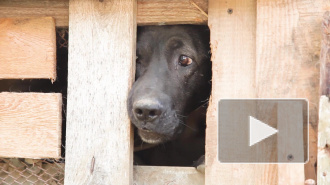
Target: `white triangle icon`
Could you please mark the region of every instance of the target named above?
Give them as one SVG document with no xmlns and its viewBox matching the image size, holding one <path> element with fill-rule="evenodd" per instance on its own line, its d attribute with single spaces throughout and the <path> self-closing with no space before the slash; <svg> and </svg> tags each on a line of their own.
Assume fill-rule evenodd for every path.
<svg viewBox="0 0 330 185">
<path fill-rule="evenodd" d="M 278 130 L 274 128 L 251 116 L 250 115 L 249 120 L 250 128 L 249 126 L 250 132 L 250 137 L 249 146 L 251 146 L 265 139 L 278 132 Z"/>
</svg>

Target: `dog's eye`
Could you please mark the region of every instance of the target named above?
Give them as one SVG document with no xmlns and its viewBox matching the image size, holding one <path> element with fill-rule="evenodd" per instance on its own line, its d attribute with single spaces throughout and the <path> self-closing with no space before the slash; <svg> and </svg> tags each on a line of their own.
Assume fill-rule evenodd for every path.
<svg viewBox="0 0 330 185">
<path fill-rule="evenodd" d="M 190 58 L 184 55 L 181 55 L 179 58 L 179 63 L 180 65 L 185 67 L 191 64 L 192 64 L 193 60 Z"/>
</svg>

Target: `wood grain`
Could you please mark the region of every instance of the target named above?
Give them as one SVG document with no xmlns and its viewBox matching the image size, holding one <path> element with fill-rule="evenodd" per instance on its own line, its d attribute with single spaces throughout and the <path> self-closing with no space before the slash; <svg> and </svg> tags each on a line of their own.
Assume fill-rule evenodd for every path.
<svg viewBox="0 0 330 185">
<path fill-rule="evenodd" d="M 126 107 L 128 93 L 134 79 L 136 32 L 136 0 L 108 1 L 82 0 L 70 0 L 70 22 L 69 31 L 70 39 L 68 71 L 68 89 L 66 155 L 65 184 L 132 184 L 133 176 L 133 143 L 132 128 L 127 113 Z"/>
<path fill-rule="evenodd" d="M 44 78 L 54 80 L 56 79 L 56 36 L 54 19 L 49 17 L 45 17 L 43 18 L 0 18 L 0 79 L 15 79 L 38 78 Z"/>
<path fill-rule="evenodd" d="M 68 26 L 69 18 L 69 0 L 1 0 L 0 3 L 0 17 L 4 18 L 5 17 L 9 18 L 12 17 L 43 17 L 47 16 L 55 18 L 56 22 L 56 26 L 61 26 L 59 27 Z"/>
<path fill-rule="evenodd" d="M 322 28 L 322 40 L 321 45 L 320 64 L 320 94 L 329 96 L 330 94 L 330 12 L 328 11 L 323 15 Z"/>
<path fill-rule="evenodd" d="M 134 166 L 134 181 L 133 185 L 165 185 L 169 184 L 188 185 L 203 185 L 205 180 L 204 178 L 204 174 L 198 172 L 195 168 L 191 167 L 170 167 L 150 166 Z"/>
<path fill-rule="evenodd" d="M 317 180 L 318 184 L 329 184 L 330 182 L 330 165 L 329 167 L 330 161 L 330 107 L 329 98 L 325 96 L 321 96 L 320 99 L 320 117 L 318 131 L 318 154 L 317 161 L 318 159 L 317 172 L 318 170 L 317 176 Z"/>
<path fill-rule="evenodd" d="M 325 9 L 330 7 L 329 5 L 330 1 L 316 0 L 317 1 L 301 0 L 275 1 L 262 0 L 257 0 L 257 51 L 256 78 L 258 97 L 263 98 L 307 98 L 309 101 L 309 123 L 312 129 L 317 129 L 318 118 L 319 76 L 319 58 L 321 35 L 321 27 L 322 13 Z M 316 179 L 315 162 L 316 164 L 316 135 L 310 135 L 309 142 L 310 152 L 309 161 L 305 166 L 305 175 L 306 179 Z M 303 166 L 298 165 L 292 165 L 292 169 L 289 174 L 284 170 L 278 170 L 286 176 L 279 175 L 279 177 L 284 177 L 283 181 L 291 182 L 290 180 L 303 184 L 302 178 L 303 174 L 295 172 Z"/>
<path fill-rule="evenodd" d="M 319 116 L 318 135 L 318 149 L 317 162 L 318 160 L 317 167 L 317 180 L 318 184 L 330 184 L 330 166 L 329 168 L 330 160 L 330 120 L 330 106 L 329 102 L 330 86 L 330 78 L 329 74 L 330 66 L 330 34 L 329 36 L 330 30 L 330 12 L 328 11 L 323 15 L 322 30 L 322 35 L 320 65 L 320 74 L 321 72 L 320 79 L 321 88 L 320 93 L 327 96 L 320 96 Z"/>
<path fill-rule="evenodd" d="M 318 67 L 320 44 L 320 22 L 323 10 L 330 7 L 328 1 L 298 1 L 292 0 L 283 2 L 264 0 L 258 0 L 256 5 L 254 1 L 236 1 L 232 2 L 222 1 L 209 1 L 209 24 L 211 31 L 212 59 L 213 63 L 212 98 L 208 113 L 206 151 L 206 184 L 277 184 L 304 184 L 304 167 L 302 164 L 284 165 L 220 165 L 216 160 L 216 102 L 221 98 L 308 98 L 310 103 L 310 124 L 314 130 L 317 124 L 317 118 L 319 82 L 319 71 Z M 305 167 L 306 178 L 316 179 L 314 165 L 316 161 L 316 153 L 310 153 L 310 161 Z M 310 138 L 310 148 L 315 147 L 316 138 Z M 235 177 L 235 173 L 241 174 L 239 179 Z"/>
<path fill-rule="evenodd" d="M 137 21 L 138 25 L 173 24 L 206 24 L 208 18 L 207 13 L 208 0 L 139 0 L 138 2 Z M 196 8 L 199 7 L 200 9 Z"/>
<path fill-rule="evenodd" d="M 62 107 L 62 96 L 58 93 L 0 93 L 0 157 L 35 158 L 59 158 L 61 154 L 60 150 L 61 148 L 61 129 L 62 117 L 61 113 Z"/>
<path fill-rule="evenodd" d="M 267 184 L 277 184 L 277 165 L 249 164 L 220 164 L 217 158 L 217 104 L 220 98 L 257 98 L 255 87 L 256 37 L 256 1 L 252 0 L 238 0 L 234 1 L 218 0 L 209 0 L 209 25 L 211 32 L 212 68 L 213 72 L 212 85 L 212 96 L 207 115 L 206 144 L 206 162 L 205 181 L 207 185 L 229 184 L 234 185 L 239 185 L 244 184 L 248 185 Z"/>
<path fill-rule="evenodd" d="M 137 9 L 137 25 L 164 24 L 207 24 L 208 0 L 138 0 Z M 65 26 L 69 26 L 69 0 L 0 0 L 0 17 L 31 17 L 50 16 L 56 18 L 56 26 L 62 27 Z"/>
</svg>

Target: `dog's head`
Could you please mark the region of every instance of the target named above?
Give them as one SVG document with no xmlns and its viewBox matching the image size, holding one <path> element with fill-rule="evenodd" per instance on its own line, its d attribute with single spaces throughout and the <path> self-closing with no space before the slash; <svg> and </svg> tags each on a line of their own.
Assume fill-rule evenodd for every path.
<svg viewBox="0 0 330 185">
<path fill-rule="evenodd" d="M 208 97 L 210 92 L 211 66 L 209 55 L 209 32 L 207 28 L 202 26 L 184 25 L 176 26 L 154 26 L 142 27 L 138 28 L 137 47 L 136 74 L 136 80 L 129 94 L 128 105 L 128 110 L 129 116 L 132 122 L 138 129 L 138 133 L 142 140 L 148 143 L 162 143 L 176 138 L 182 131 L 184 127 L 184 118 L 192 111 L 204 103 Z"/>
</svg>

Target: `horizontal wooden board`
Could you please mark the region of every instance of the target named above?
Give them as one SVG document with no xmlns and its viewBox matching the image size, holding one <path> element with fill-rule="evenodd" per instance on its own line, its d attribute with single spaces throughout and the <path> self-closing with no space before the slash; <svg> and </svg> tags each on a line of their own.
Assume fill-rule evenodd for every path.
<svg viewBox="0 0 330 185">
<path fill-rule="evenodd" d="M 134 185 L 148 185 L 146 184 L 159 185 L 175 184 L 182 185 L 203 185 L 205 180 L 204 174 L 197 171 L 195 168 L 191 167 L 170 167 L 150 166 L 134 166 Z"/>
<path fill-rule="evenodd" d="M 195 0 L 189 0 L 138 0 L 137 21 L 137 25 L 173 24 L 206 24 L 208 18 L 207 13 L 208 0 Z"/>
<path fill-rule="evenodd" d="M 61 129 L 62 117 L 61 113 L 62 107 L 62 95 L 58 93 L 9 93 L 0 93 L 0 157 L 36 158 L 59 158 L 61 154 L 60 152 L 61 140 Z"/>
<path fill-rule="evenodd" d="M 69 5 L 69 1 L 67 0 L 14 0 L 16 1 L 10 0 L 1 0 L 0 3 L 0 17 L 41 17 L 45 16 L 54 17 L 56 20 L 56 26 L 68 26 L 69 16 L 68 9 Z"/>
<path fill-rule="evenodd" d="M 0 18 L 0 79 L 23 79 L 42 78 L 54 80 L 56 79 L 56 36 L 54 19 L 50 17 L 45 17 L 41 18 Z"/>
<path fill-rule="evenodd" d="M 138 0 L 137 9 L 137 25 L 156 24 L 207 24 L 208 0 Z M 56 18 L 56 26 L 62 27 L 63 26 L 68 26 L 69 22 L 69 4 L 68 0 L 17 0 L 13 1 L 11 0 L 2 0 L 0 3 L 0 17 L 31 17 L 50 16 Z"/>
</svg>

